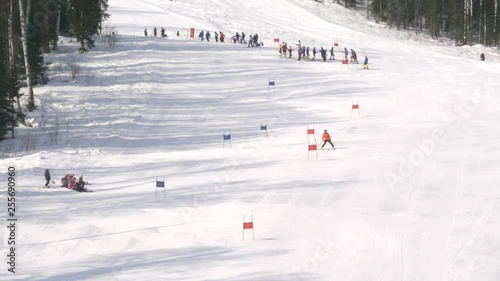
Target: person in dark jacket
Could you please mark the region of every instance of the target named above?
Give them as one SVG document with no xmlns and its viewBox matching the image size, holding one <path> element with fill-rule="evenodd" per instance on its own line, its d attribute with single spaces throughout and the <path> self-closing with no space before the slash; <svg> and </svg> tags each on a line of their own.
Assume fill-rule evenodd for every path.
<svg viewBox="0 0 500 281">
<path fill-rule="evenodd" d="M 327 56 L 326 49 L 325 50 L 322 46 L 320 51 L 321 55 L 322 58 L 324 62 L 325 61 L 326 61 Z"/>
<path fill-rule="evenodd" d="M 49 169 L 47 168 L 44 173 L 45 179 L 46 179 L 46 183 L 44 187 L 48 188 L 48 186 L 51 180 L 51 177 Z"/>
<path fill-rule="evenodd" d="M 78 182 L 76 182 L 74 187 L 73 189 L 74 191 L 83 192 L 91 192 L 93 191 L 86 188 L 85 189 L 85 184 L 86 184 L 84 180 L 83 181 L 83 176 L 80 176 Z"/>
<path fill-rule="evenodd" d="M 365 56 L 363 68 L 366 69 L 368 69 L 368 58 L 369 57 Z"/>
<path fill-rule="evenodd" d="M 358 62 L 357 57 L 357 53 L 352 49 L 351 50 L 351 62 L 359 63 Z"/>
</svg>

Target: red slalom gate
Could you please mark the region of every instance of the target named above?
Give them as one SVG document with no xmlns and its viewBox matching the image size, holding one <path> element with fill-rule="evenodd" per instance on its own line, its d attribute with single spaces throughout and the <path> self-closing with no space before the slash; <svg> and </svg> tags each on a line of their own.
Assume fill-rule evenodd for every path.
<svg viewBox="0 0 500 281">
<path fill-rule="evenodd" d="M 244 240 L 245 230 L 250 230 L 251 228 L 253 236 L 253 240 L 255 240 L 254 230 L 253 221 L 253 215 L 251 215 L 251 220 L 250 222 L 246 222 L 245 220 L 245 216 L 244 214 L 243 221 L 243 225 L 242 240 Z"/>
<path fill-rule="evenodd" d="M 351 116 L 353 115 L 353 111 L 356 110 L 358 111 L 358 116 L 360 116 L 359 100 L 358 102 L 357 100 L 355 104 L 354 102 L 352 103 Z"/>
<path fill-rule="evenodd" d="M 344 65 L 347 65 L 348 70 L 349 68 L 349 60 L 347 59 L 343 60 L 342 59 L 342 64 L 341 69 L 343 69 Z"/>
<path fill-rule="evenodd" d="M 334 38 L 334 41 L 333 46 L 335 47 L 339 47 L 339 44 L 336 38 Z"/>
<path fill-rule="evenodd" d="M 309 140 L 309 135 L 313 135 L 314 137 L 315 140 L 315 131 L 314 126 L 313 124 L 311 129 L 308 124 L 307 131 L 306 139 Z M 315 142 L 316 144 L 316 141 Z"/>
<path fill-rule="evenodd" d="M 317 146 L 316 144 L 309 144 L 308 147 L 308 162 L 310 158 L 310 151 L 315 151 L 316 153 L 316 158 L 318 161 L 318 157 Z"/>
<path fill-rule="evenodd" d="M 310 159 L 310 151 L 315 151 L 316 153 L 316 158 L 318 161 L 317 143 L 315 135 L 315 131 L 314 126 L 313 124 L 311 129 L 309 125 L 308 125 L 307 129 L 307 133 L 306 137 L 308 146 L 308 162 Z M 308 136 L 312 135 L 313 137 L 311 138 Z"/>
</svg>

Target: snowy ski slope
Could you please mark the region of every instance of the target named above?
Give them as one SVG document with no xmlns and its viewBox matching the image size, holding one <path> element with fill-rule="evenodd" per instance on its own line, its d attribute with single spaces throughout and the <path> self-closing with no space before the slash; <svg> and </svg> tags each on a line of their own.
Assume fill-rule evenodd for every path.
<svg viewBox="0 0 500 281">
<path fill-rule="evenodd" d="M 111 0 L 109 10 L 120 39 L 114 50 L 102 44 L 84 56 L 76 54 L 77 46 L 65 39 L 58 52 L 50 55 L 52 79 L 50 84 L 36 88 L 38 111 L 29 115 L 35 128 L 18 128 L 18 139 L 0 142 L 1 181 L 6 183 L 6 168 L 13 166 L 18 171 L 17 274 L 8 273 L 5 262 L 0 279 L 43 281 L 70 280 L 185 280 L 466 281 L 500 281 L 500 183 L 499 144 L 500 99 L 498 93 L 500 68 L 498 51 L 480 46 L 456 47 L 446 40 L 436 40 L 408 31 L 397 31 L 365 19 L 363 12 L 349 11 L 336 4 L 299 0 Z M 294 59 L 279 59 L 275 36 L 295 47 L 298 40 L 309 47 L 331 47 L 335 39 L 342 48 L 355 49 L 361 62 L 365 55 L 370 58 L 369 71 L 354 63 L 342 69 L 340 48 L 336 48 L 336 61 L 298 61 Z M 245 45 L 204 42 L 184 36 L 189 29 L 223 31 L 228 38 L 237 32 L 258 33 L 265 47 L 248 49 Z M 42 189 L 44 168 L 49 168 L 56 183 L 66 172 L 84 176 L 94 193 L 76 193 L 63 188 Z M 306 128 L 314 125 L 318 144 L 323 130 L 328 129 L 338 149 L 317 151 L 308 162 Z M 2 188 L 2 257 L 7 256 L 6 188 Z M 72 82 L 67 65 L 71 61 L 81 61 L 84 68 L 78 82 Z M 166 199 L 155 200 L 155 176 L 166 177 Z M 166 27 L 169 38 L 143 37 L 143 29 Z M 242 216 L 254 218 L 255 242 L 248 229 L 242 242 Z M 223 148 L 222 133 L 232 133 L 231 148 Z M 270 128 L 267 137 L 258 130 L 263 122 Z M 53 135 L 57 122 L 60 129 L 56 144 Z M 351 110 L 352 102 L 359 102 L 360 112 Z M 25 151 L 29 142 L 37 144 L 35 150 Z M 268 88 L 269 78 L 276 82 L 276 88 Z M 486 62 L 478 61 L 481 52 L 486 53 Z"/>
</svg>

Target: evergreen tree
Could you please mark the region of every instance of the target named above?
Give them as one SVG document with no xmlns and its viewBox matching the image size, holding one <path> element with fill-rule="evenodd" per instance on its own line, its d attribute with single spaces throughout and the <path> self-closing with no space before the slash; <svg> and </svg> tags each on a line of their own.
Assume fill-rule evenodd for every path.
<svg viewBox="0 0 500 281">
<path fill-rule="evenodd" d="M 389 23 L 391 27 L 394 26 L 398 29 L 400 29 L 402 25 L 403 21 L 403 8 L 400 2 L 400 0 L 387 0 L 388 6 Z"/>
<path fill-rule="evenodd" d="M 99 26 L 99 33 L 102 34 L 102 23 L 107 20 L 110 16 L 110 14 L 106 12 L 109 6 L 108 1 L 110 0 L 100 0 L 101 4 Z"/>
<path fill-rule="evenodd" d="M 60 8 L 59 28 L 58 33 L 59 31 L 59 35 L 72 36 L 74 35 L 71 31 L 70 14 L 70 5 L 69 0 L 59 0 L 60 5 L 59 10 Z"/>
<path fill-rule="evenodd" d="M 413 8 L 414 18 L 413 16 L 413 21 L 410 21 L 410 23 L 414 28 L 417 35 L 419 31 L 422 31 L 423 27 L 423 8 L 424 4 L 423 1 L 425 0 L 414 0 L 412 4 Z"/>
<path fill-rule="evenodd" d="M 496 36 L 495 31 L 495 0 L 483 0 L 483 6 L 484 28 L 482 29 L 484 34 L 483 37 L 484 39 L 483 44 L 487 46 L 491 46 L 491 45 L 495 44 L 496 40 L 495 39 Z"/>
<path fill-rule="evenodd" d="M 58 17 L 57 16 L 58 4 L 55 0 L 50 1 L 42 0 L 33 0 L 33 5 L 30 16 L 33 20 L 30 20 L 30 25 L 31 35 L 38 33 L 39 35 L 38 40 L 43 48 L 43 53 L 50 53 L 50 45 L 53 41 L 56 36 L 55 31 L 55 23 L 54 18 Z"/>
<path fill-rule="evenodd" d="M 9 94 L 9 72 L 8 65 L 9 67 L 8 36 L 8 19 L 9 3 L 1 1 L 0 4 L 0 140 L 3 140 L 6 136 L 8 132 L 12 130 L 13 118 L 12 98 Z"/>
<path fill-rule="evenodd" d="M 500 0 L 497 0 L 496 3 L 495 22 L 495 33 L 494 37 L 496 47 L 500 46 Z"/>
<path fill-rule="evenodd" d="M 20 101 L 19 86 L 20 75 L 26 71 L 22 67 L 24 64 L 24 57 L 20 55 L 22 49 L 21 38 L 19 34 L 21 34 L 20 27 L 20 22 L 18 4 L 17 0 L 9 0 L 8 3 L 9 8 L 8 13 L 8 54 L 9 52 L 8 61 L 8 77 L 5 79 L 9 81 L 9 93 L 11 97 L 13 97 L 16 103 L 16 115 L 18 116 L 17 121 L 25 125 L 24 116 Z"/>
<path fill-rule="evenodd" d="M 78 42 L 80 42 L 80 52 L 84 52 L 91 48 L 95 47 L 93 35 L 98 34 L 101 23 L 101 21 L 105 19 L 109 16 L 104 9 L 107 9 L 107 1 L 99 0 L 70 0 L 70 21 L 72 30 Z"/>
<path fill-rule="evenodd" d="M 450 21 L 451 22 L 450 27 L 450 33 L 456 44 L 460 46 L 468 43 L 465 36 L 466 29 L 465 28 L 466 24 L 465 19 L 465 6 L 463 0 L 452 0 L 450 4 L 450 11 L 451 9 L 450 16 L 451 16 Z"/>
<path fill-rule="evenodd" d="M 357 8 L 358 2 L 357 4 L 357 0 L 345 0 L 345 7 L 348 8 Z"/>
<path fill-rule="evenodd" d="M 44 84 L 48 83 L 47 68 L 44 62 L 43 49 L 46 42 L 42 41 L 43 35 L 40 31 L 40 33 L 35 33 L 30 39 L 28 43 L 29 47 L 27 48 L 30 50 L 34 50 L 29 53 L 28 58 L 30 61 L 30 72 L 32 75 L 32 81 L 33 85 Z"/>
<path fill-rule="evenodd" d="M 377 22 L 382 21 L 387 21 L 387 17 L 384 16 L 386 10 L 385 6 L 385 2 L 382 0 L 373 0 L 369 6 L 369 10 L 370 9 L 372 14 L 375 18 Z"/>
<path fill-rule="evenodd" d="M 31 76 L 33 85 L 44 84 L 48 83 L 48 77 L 46 72 L 47 68 L 44 63 L 44 58 L 43 53 L 50 53 L 50 44 L 56 36 L 55 29 L 56 29 L 55 25 L 51 25 L 51 21 L 55 23 L 52 19 L 57 17 L 57 2 L 53 1 L 37 0 L 33 0 L 28 29 L 29 33 L 28 48 L 29 52 L 28 56 Z"/>
<path fill-rule="evenodd" d="M 23 0 L 19 0 L 20 25 L 21 27 L 21 37 L 23 49 L 23 55 L 25 64 L 26 76 L 29 98 L 27 107 L 30 112 L 35 109 L 34 95 L 32 81 L 32 76 L 30 72 L 31 69 L 30 64 L 28 44 L 29 39 L 28 32 L 28 27 L 29 23 L 32 0 L 26 0 L 25 4 Z"/>
<path fill-rule="evenodd" d="M 440 4 L 438 0 L 426 0 L 425 5 L 426 10 L 425 11 L 425 20 L 426 26 L 430 32 L 430 35 L 434 38 L 438 37 L 440 33 L 440 9 L 439 4 Z"/>
<path fill-rule="evenodd" d="M 398 28 L 414 28 L 417 32 L 422 30 L 424 26 L 433 38 L 437 37 L 442 34 L 446 34 L 455 40 L 457 45 L 480 43 L 488 46 L 499 45 L 500 41 L 500 0 L 372 0 L 368 8 L 377 21 L 383 21 Z"/>
</svg>

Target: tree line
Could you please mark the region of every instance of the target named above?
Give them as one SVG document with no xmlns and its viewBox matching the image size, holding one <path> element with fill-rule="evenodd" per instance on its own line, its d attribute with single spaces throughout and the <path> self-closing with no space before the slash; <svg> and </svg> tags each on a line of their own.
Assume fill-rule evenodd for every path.
<svg viewBox="0 0 500 281">
<path fill-rule="evenodd" d="M 44 61 L 44 55 L 56 50 L 58 46 L 58 35 L 66 36 L 75 38 L 80 45 L 79 51 L 83 53 L 95 46 L 93 36 L 100 33 L 102 24 L 110 16 L 107 12 L 108 0 L 0 0 L 0 140 L 4 139 L 10 131 L 14 139 L 14 128 L 20 123 L 25 124 L 25 109 L 29 112 L 35 110 L 35 103 L 33 86 L 48 83 L 47 67 Z M 23 109 L 20 99 L 24 93 L 20 93 L 20 84 L 25 84 L 28 97 L 27 107 Z"/>
<path fill-rule="evenodd" d="M 382 21 L 393 27 L 400 29 L 410 29 L 418 33 L 426 30 L 434 39 L 440 36 L 445 36 L 455 40 L 456 45 L 471 45 L 479 43 L 488 46 L 499 46 L 500 38 L 500 0 L 343 0 L 344 7 L 357 9 L 359 7 L 368 5 L 367 11 L 368 15 L 372 15 L 378 22 Z M 340 4 L 340 0 L 331 0 Z"/>
</svg>

